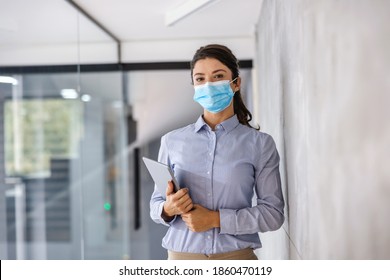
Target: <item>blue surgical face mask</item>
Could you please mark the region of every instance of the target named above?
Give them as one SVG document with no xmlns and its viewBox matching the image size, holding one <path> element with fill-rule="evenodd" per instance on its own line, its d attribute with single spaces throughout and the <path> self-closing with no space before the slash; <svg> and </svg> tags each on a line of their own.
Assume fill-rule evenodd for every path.
<svg viewBox="0 0 390 280">
<path fill-rule="evenodd" d="M 217 113 L 222 111 L 228 107 L 232 101 L 234 94 L 233 90 L 231 88 L 230 83 L 237 79 L 236 77 L 233 81 L 226 80 L 214 82 L 208 82 L 202 85 L 194 86 L 195 92 L 193 99 L 200 104 L 203 108 L 212 113 Z"/>
</svg>

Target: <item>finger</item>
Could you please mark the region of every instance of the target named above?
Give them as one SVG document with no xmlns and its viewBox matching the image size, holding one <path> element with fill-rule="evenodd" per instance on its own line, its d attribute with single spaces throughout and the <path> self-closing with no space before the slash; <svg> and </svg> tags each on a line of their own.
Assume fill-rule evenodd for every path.
<svg viewBox="0 0 390 280">
<path fill-rule="evenodd" d="M 188 195 L 189 190 L 187 189 L 189 188 L 184 188 L 182 189 L 181 189 L 177 192 L 173 195 L 175 195 L 175 199 L 179 200 L 180 199 L 186 195 Z"/>
<path fill-rule="evenodd" d="M 184 219 L 187 220 L 189 219 L 191 214 L 187 212 L 186 213 L 182 213 L 181 216 L 183 219 L 184 221 Z"/>
<path fill-rule="evenodd" d="M 191 209 L 191 207 L 187 205 L 181 205 L 178 210 L 180 213 L 182 215 L 190 211 Z"/>
<path fill-rule="evenodd" d="M 194 209 L 192 208 L 194 207 L 192 202 L 185 207 L 186 212 L 188 212 Z"/>
<path fill-rule="evenodd" d="M 187 218 L 188 218 L 187 215 L 183 214 L 181 214 L 181 216 L 182 220 L 186 222 Z"/>
<path fill-rule="evenodd" d="M 192 200 L 189 200 L 184 203 L 183 202 L 183 206 L 185 211 L 186 212 L 190 211 L 193 207 L 193 205 Z"/>
<path fill-rule="evenodd" d="M 174 187 L 172 181 L 168 181 L 166 192 L 166 196 L 167 196 L 173 193 Z"/>
<path fill-rule="evenodd" d="M 180 196 L 183 196 L 189 193 L 189 189 L 187 188 L 183 188 L 179 190 L 178 193 Z"/>
<path fill-rule="evenodd" d="M 189 202 L 187 201 L 192 201 L 188 194 L 187 194 L 183 196 L 177 200 L 180 205 L 182 204 L 186 204 Z"/>
<path fill-rule="evenodd" d="M 186 196 L 179 198 L 178 198 L 174 195 L 173 197 L 172 195 L 172 200 L 175 206 L 175 207 L 179 208 L 183 208 L 184 207 L 183 203 L 184 204 L 186 205 L 187 201 L 191 199 L 188 197 L 184 197 Z"/>
</svg>

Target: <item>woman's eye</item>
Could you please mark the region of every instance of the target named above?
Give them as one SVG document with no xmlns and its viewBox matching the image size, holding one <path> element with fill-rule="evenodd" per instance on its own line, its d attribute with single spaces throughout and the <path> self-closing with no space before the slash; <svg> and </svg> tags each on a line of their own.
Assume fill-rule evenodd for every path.
<svg viewBox="0 0 390 280">
<path fill-rule="evenodd" d="M 203 78 L 201 77 L 197 78 L 194 80 L 197 82 L 202 82 L 203 80 Z"/>
<path fill-rule="evenodd" d="M 216 76 L 215 74 L 215 79 L 222 79 L 224 77 L 223 74 L 217 74 Z"/>
</svg>

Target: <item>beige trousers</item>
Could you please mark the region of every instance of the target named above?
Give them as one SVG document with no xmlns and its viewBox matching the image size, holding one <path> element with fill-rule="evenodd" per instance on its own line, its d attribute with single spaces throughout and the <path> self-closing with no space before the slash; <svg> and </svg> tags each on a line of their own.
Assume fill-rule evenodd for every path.
<svg viewBox="0 0 390 280">
<path fill-rule="evenodd" d="M 259 260 L 253 251 L 253 249 L 247 248 L 248 249 L 243 249 L 241 250 L 224 253 L 212 254 L 208 255 L 204 254 L 188 253 L 175 252 L 171 251 L 168 250 L 168 260 Z"/>
</svg>

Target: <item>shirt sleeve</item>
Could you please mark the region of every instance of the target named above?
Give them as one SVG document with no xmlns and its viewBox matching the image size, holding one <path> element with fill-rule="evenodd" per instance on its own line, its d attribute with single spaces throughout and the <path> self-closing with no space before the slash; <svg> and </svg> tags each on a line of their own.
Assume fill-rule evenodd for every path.
<svg viewBox="0 0 390 280">
<path fill-rule="evenodd" d="M 234 235 L 247 234 L 252 234 L 258 232 L 264 232 L 276 230 L 280 228 L 284 222 L 284 201 L 281 186 L 281 182 L 279 170 L 279 163 L 280 159 L 276 147 L 275 143 L 271 136 L 265 134 L 262 142 L 261 154 L 255 169 L 255 190 L 257 198 L 257 205 L 251 208 L 237 209 L 220 209 L 220 234 L 230 234 Z"/>
<path fill-rule="evenodd" d="M 153 221 L 157 223 L 160 223 L 167 226 L 171 225 L 171 224 L 175 221 L 176 217 L 176 215 L 173 220 L 168 223 L 162 218 L 162 213 L 165 200 L 164 198 L 157 189 L 155 184 L 155 186 L 154 191 L 151 197 L 150 204 L 150 215 Z M 164 163 L 168 165 L 170 165 L 170 163 L 166 141 L 166 136 L 161 137 L 161 143 L 159 152 L 158 157 L 158 161 Z"/>
</svg>

